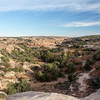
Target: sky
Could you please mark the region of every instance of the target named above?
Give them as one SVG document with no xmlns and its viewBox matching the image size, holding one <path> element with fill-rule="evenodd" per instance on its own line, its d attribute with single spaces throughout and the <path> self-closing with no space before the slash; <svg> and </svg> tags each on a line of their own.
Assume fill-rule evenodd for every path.
<svg viewBox="0 0 100 100">
<path fill-rule="evenodd" d="M 0 36 L 42 36 L 68 36 L 73 37 L 89 35 L 100 35 L 100 0 L 0 0 Z"/>
</svg>

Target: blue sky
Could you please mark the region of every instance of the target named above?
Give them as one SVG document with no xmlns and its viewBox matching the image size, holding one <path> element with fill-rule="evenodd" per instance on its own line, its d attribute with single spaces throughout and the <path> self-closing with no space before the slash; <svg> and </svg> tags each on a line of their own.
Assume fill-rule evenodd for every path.
<svg viewBox="0 0 100 100">
<path fill-rule="evenodd" d="M 0 36 L 41 36 L 39 35 L 46 36 L 77 36 L 92 35 L 96 35 L 100 34 L 100 0 L 0 0 Z"/>
</svg>

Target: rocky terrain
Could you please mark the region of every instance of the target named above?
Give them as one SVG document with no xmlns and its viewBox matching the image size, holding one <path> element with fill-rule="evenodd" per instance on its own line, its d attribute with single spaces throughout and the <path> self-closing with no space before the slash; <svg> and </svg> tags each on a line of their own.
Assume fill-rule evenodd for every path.
<svg viewBox="0 0 100 100">
<path fill-rule="evenodd" d="M 18 94 L 8 96 L 7 100 L 99 100 L 100 96 L 100 90 L 99 90 L 94 93 L 84 98 L 79 99 L 71 96 L 65 95 L 54 93 L 48 93 L 38 92 L 34 92 L 32 91 Z"/>
<path fill-rule="evenodd" d="M 7 100 L 80 100 L 78 99 L 77 98 L 65 95 L 54 93 L 48 93 L 38 92 L 34 92 L 30 91 L 32 92 L 20 93 L 22 94 L 17 94 L 10 96 L 9 95 Z"/>
<path fill-rule="evenodd" d="M 0 50 L 4 48 L 8 48 L 7 49 L 9 52 L 13 49 L 19 46 L 17 45 L 19 44 L 28 44 L 28 46 L 37 47 L 44 46 L 45 47 L 54 48 L 57 44 L 61 44 L 63 40 L 67 38 L 68 37 L 64 38 L 66 37 L 47 37 L 43 36 L 45 37 L 8 37 L 10 38 L 4 37 L 0 37 Z"/>
<path fill-rule="evenodd" d="M 82 100 L 99 100 L 100 96 L 100 89 L 98 90 L 94 93 L 86 97 L 81 99 Z"/>
<path fill-rule="evenodd" d="M 45 98 L 43 97 L 46 95 L 47 100 L 53 100 L 49 97 L 53 97 L 57 98 L 59 97 L 60 98 L 56 100 L 63 100 L 65 99 L 60 99 L 62 96 L 67 100 L 66 98 L 71 98 L 69 99 L 68 100 L 78 100 L 75 98 L 82 98 L 86 96 L 85 100 L 91 100 L 86 97 L 90 98 L 94 97 L 91 94 L 97 91 L 97 93 L 99 92 L 100 84 L 100 40 L 100 36 L 90 36 L 88 37 L 69 38 L 61 37 L 9 37 L 11 38 L 4 37 L 0 38 L 0 92 L 0 98 L 4 97 L 4 99 L 7 95 L 6 94 L 10 95 L 12 96 L 8 96 L 8 100 L 21 100 L 21 96 L 23 98 L 28 98 L 30 94 L 30 100 L 34 98 L 34 100 L 40 100 L 40 97 L 39 99 L 37 98 L 41 96 L 41 100 Z M 17 98 L 12 99 L 12 98 L 17 96 L 18 97 L 19 95 L 19 99 Z M 20 93 L 22 92 L 25 92 L 27 93 L 17 94 L 15 93 Z M 35 92 L 27 92 L 28 91 L 37 91 Z M 100 99 L 94 99 L 93 100 L 98 100 Z M 14 94 L 16 95 L 11 95 Z M 69 95 L 71 96 L 66 96 Z M 70 97 L 73 96 L 75 97 Z"/>
<path fill-rule="evenodd" d="M 22 45 L 26 45 L 30 47 L 42 47 L 42 46 L 44 47 L 55 48 L 57 44 L 60 44 L 64 39 L 64 37 L 18 37 L 14 38 L 16 37 L 12 38 L 14 37 L 9 38 L 5 37 L 1 37 L 0 40 L 0 51 L 1 49 L 0 57 L 4 56 L 2 55 L 2 51 L 6 53 L 7 51 L 7 53 L 11 53 L 12 51 L 16 49 L 16 50 L 25 51 L 19 46 Z M 25 76 L 25 73 L 18 73 L 20 74 L 13 72 L 15 71 L 9 71 L 5 73 L 3 73 L 5 72 L 1 70 L 0 73 L 1 77 L 0 78 L 1 79 L 0 84 L 0 89 L 3 90 L 4 90 L 9 82 L 17 82 L 17 78 L 15 77 L 20 77 L 24 75 L 24 76 L 26 79 L 29 78 L 26 74 Z M 10 58 L 10 60 L 9 58 L 10 68 L 16 68 L 14 67 L 19 66 L 19 62 L 16 62 L 14 59 Z M 28 69 L 28 66 L 32 66 L 32 65 L 34 66 L 39 64 L 37 64 L 25 62 L 23 66 L 25 69 Z M 4 68 L 6 66 L 1 65 L 0 68 Z M 1 58 L 0 60 L 1 62 Z M 3 78 L 2 76 L 3 74 Z"/>
</svg>

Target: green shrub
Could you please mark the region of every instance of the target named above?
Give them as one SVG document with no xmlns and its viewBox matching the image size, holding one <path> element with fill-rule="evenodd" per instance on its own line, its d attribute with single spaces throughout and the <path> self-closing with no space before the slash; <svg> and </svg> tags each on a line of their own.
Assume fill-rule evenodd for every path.
<svg viewBox="0 0 100 100">
<path fill-rule="evenodd" d="M 100 60 L 100 50 L 98 50 L 94 53 L 93 58 L 96 60 Z"/>
<path fill-rule="evenodd" d="M 56 80 L 60 77 L 64 77 L 64 74 L 61 72 L 60 71 L 56 64 L 57 63 L 48 63 L 50 64 L 46 64 L 45 63 L 44 68 L 42 71 L 38 71 L 35 75 L 35 76 L 38 81 L 47 82 L 51 81 Z"/>
<path fill-rule="evenodd" d="M 16 50 L 13 50 L 11 54 L 11 56 L 12 58 L 17 60 L 21 62 L 26 62 L 24 61 L 28 62 L 32 62 L 33 64 L 34 60 L 34 55 L 31 51 L 27 51 L 27 49 L 25 52 Z"/>
<path fill-rule="evenodd" d="M 68 74 L 68 78 L 70 82 L 77 80 L 76 79 L 76 75 L 72 74 Z"/>
<path fill-rule="evenodd" d="M 23 72 L 24 71 L 23 66 L 18 66 L 20 67 L 15 67 L 13 70 L 13 71 L 18 72 Z"/>
<path fill-rule="evenodd" d="M 44 73 L 42 71 L 38 71 L 35 75 L 35 78 L 39 81 L 44 82 L 42 81 L 46 81 L 46 77 Z"/>
<path fill-rule="evenodd" d="M 61 67 L 65 67 L 67 63 L 68 59 L 69 58 L 65 55 L 63 54 L 59 54 L 61 55 L 58 55 L 54 58 L 55 62 L 59 62 L 58 66 Z"/>
<path fill-rule="evenodd" d="M 6 67 L 10 67 L 10 63 L 6 62 L 1 62 L 1 66 L 2 65 Z"/>
<path fill-rule="evenodd" d="M 8 72 L 13 70 L 9 67 L 6 67 L 2 69 L 4 72 Z"/>
<path fill-rule="evenodd" d="M 40 52 L 41 58 L 42 60 L 46 62 L 49 62 L 50 63 L 54 61 L 54 54 L 48 50 L 43 50 Z"/>
<path fill-rule="evenodd" d="M 52 48 L 50 51 L 54 53 L 60 52 L 64 52 L 63 48 L 59 47 L 57 48 Z"/>
<path fill-rule="evenodd" d="M 41 58 L 40 51 L 35 51 L 34 54 L 35 57 L 40 58 Z"/>
<path fill-rule="evenodd" d="M 9 95 L 17 93 L 16 86 L 16 85 L 17 84 L 9 83 L 7 87 L 8 87 L 7 90 L 7 94 L 9 94 Z"/>
<path fill-rule="evenodd" d="M 18 83 L 17 88 L 17 92 L 23 92 L 30 91 L 31 90 L 30 85 L 25 79 L 20 78 L 20 80 L 19 78 L 20 83 Z"/>
<path fill-rule="evenodd" d="M 30 91 L 31 90 L 30 85 L 27 81 L 21 78 L 19 79 L 19 83 L 9 83 L 7 87 L 7 94 L 15 94 L 16 93 Z"/>
<path fill-rule="evenodd" d="M 56 80 L 56 76 L 51 74 L 52 73 L 39 71 L 36 75 L 36 79 L 41 82 L 48 82 L 54 80 Z"/>
<path fill-rule="evenodd" d="M 44 68 L 46 76 L 47 74 L 47 79 L 48 81 L 57 80 L 57 78 L 61 75 L 58 67 L 55 63 L 50 63 L 52 64 L 47 64 L 43 67 L 46 67 Z"/>
<path fill-rule="evenodd" d="M 25 45 L 20 45 L 21 48 L 25 50 L 28 50 L 28 47 L 24 44 Z"/>
<path fill-rule="evenodd" d="M 91 65 L 95 63 L 95 61 L 91 59 L 88 59 L 86 62 L 85 66 L 84 67 L 86 71 L 90 71 L 92 69 L 91 66 Z"/>
<path fill-rule="evenodd" d="M 68 51 L 67 56 L 67 58 L 70 58 L 72 56 L 72 52 Z"/>
<path fill-rule="evenodd" d="M 6 49 L 3 49 L 0 51 L 2 55 L 8 57 L 9 55 L 9 54 Z"/>
<path fill-rule="evenodd" d="M 2 56 L 1 59 L 1 65 L 5 66 L 6 67 L 10 67 L 9 58 L 5 56 Z"/>
<path fill-rule="evenodd" d="M 55 63 L 51 63 L 49 64 L 45 64 L 44 66 L 44 70 L 48 72 L 52 72 L 58 70 L 58 68 L 56 64 Z"/>
<path fill-rule="evenodd" d="M 80 54 L 78 51 L 79 50 L 75 50 L 74 54 L 76 57 L 81 55 Z"/>
<path fill-rule="evenodd" d="M 65 67 L 67 63 L 68 57 L 64 55 L 61 60 L 60 65 L 61 67 Z"/>
<path fill-rule="evenodd" d="M 2 56 L 1 58 L 2 62 L 9 62 L 9 58 L 5 56 Z"/>
<path fill-rule="evenodd" d="M 69 63 L 71 64 L 67 64 L 67 72 L 69 73 L 73 73 L 77 70 L 74 68 L 75 64 L 73 63 Z"/>
</svg>

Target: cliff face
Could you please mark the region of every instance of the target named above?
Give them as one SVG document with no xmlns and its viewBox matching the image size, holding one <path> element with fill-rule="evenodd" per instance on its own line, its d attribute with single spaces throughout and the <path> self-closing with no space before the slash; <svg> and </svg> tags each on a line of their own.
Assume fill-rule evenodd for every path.
<svg viewBox="0 0 100 100">
<path fill-rule="evenodd" d="M 8 96 L 7 100 L 80 100 L 76 98 L 71 96 L 65 95 L 54 93 L 49 93 L 39 92 L 35 92 L 29 91 L 31 92 L 28 92 L 16 94 L 9 96 Z"/>
</svg>

